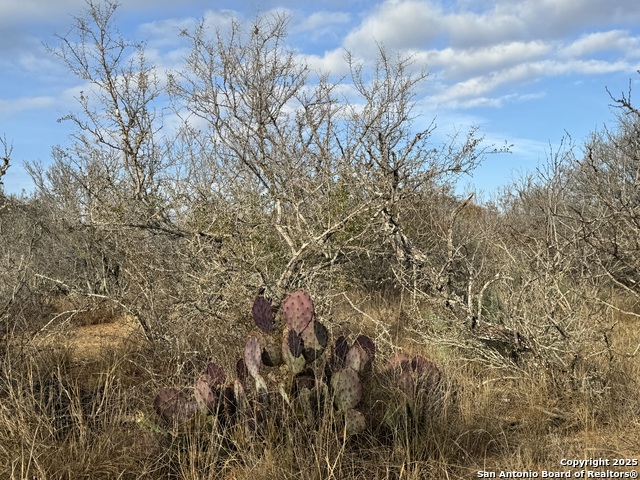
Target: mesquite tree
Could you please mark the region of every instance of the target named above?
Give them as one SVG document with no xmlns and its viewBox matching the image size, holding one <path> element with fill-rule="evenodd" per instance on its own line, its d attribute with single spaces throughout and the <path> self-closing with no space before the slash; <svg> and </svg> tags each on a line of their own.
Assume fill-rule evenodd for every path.
<svg viewBox="0 0 640 480">
<path fill-rule="evenodd" d="M 351 74 L 340 84 L 329 75 L 313 73 L 286 44 L 287 17 L 277 15 L 258 18 L 248 29 L 233 21 L 228 31 L 210 31 L 203 22 L 193 32 L 183 32 L 193 45 L 184 70 L 170 77 L 170 91 L 185 122 L 183 129 L 192 161 L 189 172 L 201 172 L 184 180 L 190 192 L 197 192 L 198 201 L 217 205 L 223 202 L 234 205 L 241 222 L 235 222 L 233 235 L 244 238 L 257 234 L 262 243 L 242 246 L 237 255 L 268 289 L 273 287 L 276 295 L 337 266 L 391 254 L 402 270 L 409 269 L 414 288 L 427 258 L 406 234 L 404 224 L 413 220 L 403 214 L 403 207 L 432 188 L 473 169 L 486 151 L 474 129 L 463 140 L 436 147 L 432 143 L 433 125 L 421 131 L 415 132 L 415 96 L 427 73 L 415 70 L 412 58 L 393 56 L 382 48 L 373 64 L 345 55 Z M 405 286 L 412 285 L 403 277 L 395 276 Z"/>
<path fill-rule="evenodd" d="M 220 316 L 260 289 L 277 303 L 285 293 L 303 285 L 316 293 L 363 286 L 369 273 L 417 293 L 438 283 L 444 255 L 427 251 L 439 230 L 415 230 L 416 204 L 429 210 L 458 176 L 472 171 L 487 151 L 475 129 L 442 145 L 433 143 L 434 124 L 416 131 L 416 97 L 427 76 L 410 58 L 393 55 L 380 47 L 378 57 L 370 62 L 345 55 L 350 74 L 340 80 L 328 73 L 313 72 L 287 44 L 287 17 L 279 15 L 259 16 L 248 26 L 233 20 L 227 29 L 210 29 L 204 21 L 182 34 L 192 45 L 182 70 L 167 73 L 167 83 L 160 82 L 157 69 L 146 61 L 144 46 L 121 38 L 114 24 L 117 4 L 110 2 L 100 5 L 89 2 L 86 12 L 51 51 L 84 83 L 77 98 L 80 109 L 64 117 L 76 126 L 69 147 L 55 147 L 51 167 L 30 165 L 39 193 L 76 230 L 86 233 L 74 241 L 87 270 L 97 270 L 98 286 L 88 273 L 85 287 L 78 283 L 77 261 L 61 279 L 73 288 L 114 298 L 139 316 L 165 319 L 169 308 L 180 307 L 182 314 Z M 176 130 L 162 127 L 168 107 L 180 123 Z"/>
</svg>

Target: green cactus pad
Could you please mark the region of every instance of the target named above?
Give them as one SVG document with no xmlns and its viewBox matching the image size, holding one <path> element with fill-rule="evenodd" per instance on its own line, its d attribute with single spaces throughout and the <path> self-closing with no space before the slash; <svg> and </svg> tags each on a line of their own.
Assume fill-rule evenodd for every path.
<svg viewBox="0 0 640 480">
<path fill-rule="evenodd" d="M 362 387 L 361 382 L 356 371 L 350 368 L 346 368 L 335 372 L 331 381 L 335 399 L 334 399 L 337 409 L 344 412 L 357 406 L 362 397 Z"/>
<path fill-rule="evenodd" d="M 349 409 L 344 412 L 345 427 L 347 435 L 354 435 L 362 433 L 366 428 L 366 419 L 363 413 L 357 410 L 353 409 Z"/>
<path fill-rule="evenodd" d="M 255 324 L 264 332 L 268 334 L 272 333 L 274 324 L 274 318 L 270 303 L 263 297 L 256 297 L 252 309 L 252 314 Z"/>
<path fill-rule="evenodd" d="M 290 329 L 295 330 L 299 335 L 309 325 L 313 318 L 314 314 L 314 304 L 309 294 L 302 290 L 299 290 L 289 295 L 282 304 L 283 314 L 287 325 Z"/>
</svg>

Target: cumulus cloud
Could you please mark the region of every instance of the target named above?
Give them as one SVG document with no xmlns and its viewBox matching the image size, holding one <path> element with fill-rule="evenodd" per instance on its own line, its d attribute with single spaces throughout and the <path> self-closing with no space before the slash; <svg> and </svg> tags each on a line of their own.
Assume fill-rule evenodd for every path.
<svg viewBox="0 0 640 480">
<path fill-rule="evenodd" d="M 303 18 L 298 22 L 290 27 L 291 34 L 303 34 L 309 36 L 315 40 L 322 38 L 326 39 L 328 36 L 336 38 L 338 31 L 345 25 L 349 23 L 351 19 L 350 13 L 339 11 L 317 11 Z"/>
<path fill-rule="evenodd" d="M 386 48 L 401 50 L 423 45 L 438 36 L 442 31 L 441 19 L 443 14 L 439 6 L 430 2 L 415 0 L 408 0 L 402 1 L 393 0 L 385 2 L 364 19 L 360 26 L 348 34 L 344 41 L 344 47 L 355 53 L 366 56 L 377 54 L 377 43 L 383 44 Z"/>
<path fill-rule="evenodd" d="M 605 51 L 616 50 L 624 55 L 628 54 L 635 55 L 640 45 L 640 38 L 632 36 L 627 31 L 619 30 L 609 30 L 611 31 L 598 32 L 584 35 L 579 38 L 561 50 L 560 55 L 567 57 L 583 57 L 589 55 L 596 54 Z"/>
<path fill-rule="evenodd" d="M 428 50 L 422 57 L 429 67 L 436 67 L 442 69 L 442 77 L 452 79 L 469 76 L 488 71 L 493 71 L 544 57 L 551 49 L 550 45 L 540 41 L 523 42 L 517 41 L 509 43 L 502 43 L 478 48 L 458 49 L 448 47 L 440 50 Z"/>
<path fill-rule="evenodd" d="M 308 65 L 311 70 L 323 73 L 331 73 L 337 75 L 343 75 L 348 73 L 348 65 L 345 59 L 345 51 L 341 47 L 330 51 L 326 51 L 323 55 L 305 54 L 298 54 L 297 58 L 300 62 Z"/>
<path fill-rule="evenodd" d="M 640 19 L 640 8 L 635 0 L 615 0 L 604 8 L 599 0 L 495 0 L 490 2 L 459 0 L 454 4 L 436 0 L 387 0 L 369 12 L 345 38 L 343 44 L 348 50 L 362 57 L 373 57 L 377 52 L 377 44 L 412 55 L 416 62 L 426 67 L 438 83 L 433 99 L 440 104 L 455 108 L 479 106 L 501 106 L 508 102 L 521 101 L 527 97 L 510 92 L 516 85 L 525 84 L 549 77 L 571 74 L 594 75 L 616 72 L 633 72 L 638 66 L 631 60 L 637 56 L 640 39 L 621 28 L 607 28 L 613 24 L 631 24 Z M 329 66 L 331 56 L 326 55 L 313 60 Z M 576 33 L 590 31 L 576 39 Z"/>
</svg>

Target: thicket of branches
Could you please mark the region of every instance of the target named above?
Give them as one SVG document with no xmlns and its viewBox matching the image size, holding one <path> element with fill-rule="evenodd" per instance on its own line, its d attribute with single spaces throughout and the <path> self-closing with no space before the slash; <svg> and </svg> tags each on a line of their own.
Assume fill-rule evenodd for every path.
<svg viewBox="0 0 640 480">
<path fill-rule="evenodd" d="M 74 295 L 109 302 L 135 315 L 150 338 L 176 341 L 176 327 L 189 339 L 213 324 L 224 325 L 219 334 L 234 335 L 234 324 L 246 320 L 235 312 L 260 291 L 278 303 L 288 291 L 304 286 L 327 308 L 333 295 L 345 291 L 367 291 L 389 296 L 407 292 L 416 303 L 433 298 L 449 308 L 472 338 L 489 341 L 499 333 L 512 353 L 531 352 L 531 357 L 569 370 L 582 368 L 586 344 L 604 346 L 605 355 L 614 356 L 607 336 L 613 326 L 601 312 L 614 307 L 633 310 L 639 293 L 640 223 L 638 132 L 640 116 L 627 93 L 614 101 L 621 111 L 617 128 L 593 134 L 580 153 L 568 138 L 543 167 L 490 204 L 477 206 L 472 196 L 459 198 L 452 189 L 459 177 L 472 172 L 485 155 L 509 150 L 486 145 L 475 128 L 441 144 L 433 142 L 435 125 L 416 131 L 416 97 L 427 76 L 412 60 L 381 49 L 375 62 L 364 62 L 346 53 L 350 73 L 339 82 L 331 75 L 311 71 L 286 44 L 287 18 L 275 15 L 260 16 L 249 26 L 233 21 L 228 29 L 212 29 L 204 22 L 183 34 L 191 47 L 181 71 L 161 72 L 147 60 L 144 47 L 121 38 L 115 26 L 116 3 L 92 4 L 50 51 L 86 84 L 78 99 L 78 108 L 64 118 L 76 127 L 70 143 L 54 148 L 50 165 L 28 164 L 37 191 L 29 198 L 3 197 L 0 217 L 2 232 L 1 308 L 4 322 L 29 321 L 28 315 L 17 315 L 24 304 L 53 295 Z M 5 139 L 4 174 L 12 155 Z"/>
</svg>

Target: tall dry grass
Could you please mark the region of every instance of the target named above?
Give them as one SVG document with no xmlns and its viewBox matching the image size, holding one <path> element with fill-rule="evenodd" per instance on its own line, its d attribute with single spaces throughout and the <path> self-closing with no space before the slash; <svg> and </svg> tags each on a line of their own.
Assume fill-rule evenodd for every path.
<svg viewBox="0 0 640 480">
<path fill-rule="evenodd" d="M 594 352 L 592 364 L 570 372 L 550 370 L 534 362 L 488 367 L 486 362 L 468 358 L 450 344 L 440 343 L 434 333 L 447 325 L 446 313 L 433 308 L 407 313 L 401 301 L 387 302 L 352 298 L 332 313 L 342 321 L 331 326 L 374 335 L 381 350 L 379 363 L 397 348 L 428 355 L 440 365 L 445 377 L 442 402 L 424 422 L 416 424 L 406 410 L 397 412 L 391 425 L 383 420 L 383 410 L 372 404 L 368 432 L 349 438 L 333 423 L 330 405 L 320 423 L 311 425 L 284 406 L 266 416 L 258 437 L 251 433 L 249 414 L 223 435 L 210 425 L 192 424 L 176 429 L 161 423 L 152 410 L 153 395 L 160 386 L 189 386 L 199 365 L 185 366 L 183 352 L 172 351 L 161 343 L 154 345 L 133 342 L 118 350 L 100 350 L 79 360 L 64 339 L 74 338 L 72 329 L 58 337 L 57 348 L 31 347 L 25 334 L 18 339 L 5 337 L 0 379 L 0 479 L 79 479 L 274 479 L 388 479 L 475 478 L 478 471 L 536 471 L 558 469 L 560 458 L 632 458 L 640 453 L 640 401 L 637 394 L 640 374 L 637 355 L 640 338 L 635 317 L 621 315 L 610 336 L 613 349 L 605 354 Z M 394 393 L 375 383 L 368 395 L 374 399 L 389 399 Z M 192 350 L 216 349 L 214 338 L 205 338 Z M 232 346 L 220 346 L 227 353 Z"/>
</svg>

